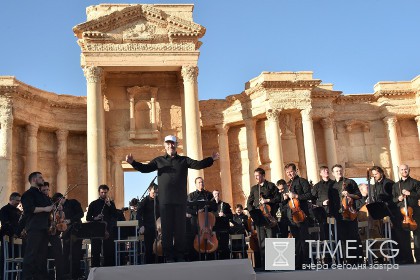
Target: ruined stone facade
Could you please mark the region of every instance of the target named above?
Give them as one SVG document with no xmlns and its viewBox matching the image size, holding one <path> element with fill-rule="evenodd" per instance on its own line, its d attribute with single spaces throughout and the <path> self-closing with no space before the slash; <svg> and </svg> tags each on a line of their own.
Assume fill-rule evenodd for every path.
<svg viewBox="0 0 420 280">
<path fill-rule="evenodd" d="M 29 187 L 26 177 L 31 171 L 40 170 L 52 185 L 52 191 L 64 192 L 69 184 L 80 184 L 78 191 L 73 194 L 84 206 L 97 197 L 97 186 L 103 183 L 113 186 L 112 193 L 118 207 L 122 207 L 124 195 L 124 171 L 132 168 L 124 162 L 125 154 L 132 152 L 137 161 L 146 161 L 163 153 L 162 141 L 165 135 L 174 134 L 180 139 L 179 153 L 199 159 L 219 150 L 221 158 L 212 168 L 190 172 L 190 190 L 195 189 L 191 181 L 203 173 L 210 189 L 220 189 L 224 200 L 233 203 L 243 203 L 253 181 L 253 171 L 258 165 L 267 170 L 267 178 L 273 182 L 284 177 L 283 165 L 289 162 L 296 162 L 301 176 L 306 177 L 314 182 L 318 181 L 318 166 L 339 163 L 345 166 L 345 177 L 366 177 L 366 168 L 375 164 L 384 167 L 388 176 L 393 179 L 397 177 L 396 166 L 404 162 L 410 166 L 412 178 L 420 178 L 420 75 L 410 81 L 377 83 L 372 94 L 346 95 L 333 89 L 332 85 L 313 78 L 312 72 L 264 72 L 247 83 L 244 91 L 221 100 L 198 100 L 197 65 L 201 43 L 199 39 L 205 35 L 205 28 L 192 21 L 193 5 L 135 5 L 106 4 L 87 7 L 87 21 L 73 28 L 82 52 L 81 63 L 86 77 L 87 97 L 80 97 L 54 94 L 27 85 L 13 77 L 0 76 L 0 167 L 2 178 L 0 187 L 4 186 L 1 198 L 3 205 L 12 191 L 22 192 Z"/>
</svg>

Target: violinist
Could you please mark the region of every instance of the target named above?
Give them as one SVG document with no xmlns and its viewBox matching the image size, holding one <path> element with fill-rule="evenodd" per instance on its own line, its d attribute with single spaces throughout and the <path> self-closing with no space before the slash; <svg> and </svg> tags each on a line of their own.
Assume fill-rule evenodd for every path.
<svg viewBox="0 0 420 280">
<path fill-rule="evenodd" d="M 353 240 L 357 241 L 357 245 L 352 245 L 358 248 L 356 250 L 349 250 L 349 256 L 362 256 L 363 254 L 360 249 L 361 243 L 358 231 L 358 223 L 357 219 L 353 220 L 343 218 L 343 214 L 345 209 L 343 201 L 345 198 L 348 202 L 347 207 L 349 211 L 356 208 L 356 201 L 360 199 L 362 196 L 356 182 L 352 179 L 344 178 L 344 170 L 342 166 L 336 163 L 332 168 L 332 172 L 335 179 L 332 191 L 333 193 L 331 199 L 330 212 L 333 217 L 335 217 L 337 224 L 338 238 L 344 245 L 347 240 Z M 347 262 L 358 262 L 360 259 L 349 258 Z"/>
<path fill-rule="evenodd" d="M 115 224 L 117 212 L 114 202 L 110 198 L 108 194 L 110 188 L 106 185 L 99 185 L 98 190 L 99 198 L 91 202 L 88 207 L 88 211 L 85 219 L 89 222 L 106 222 L 106 231 L 104 240 L 96 239 L 92 239 L 92 267 L 100 267 L 100 260 L 101 248 L 103 247 L 104 266 L 112 266 L 115 264 L 114 257 L 115 259 L 114 243 L 113 228 Z"/>
<path fill-rule="evenodd" d="M 219 243 L 218 246 L 219 255 L 219 259 L 225 259 L 229 258 L 230 254 L 229 249 L 229 221 L 232 217 L 232 212 L 230 204 L 221 200 L 220 198 L 220 194 L 218 190 L 215 190 L 212 192 L 216 206 L 216 210 L 213 214 L 216 216 L 216 221 L 215 225 L 213 229 L 216 233 L 217 238 Z"/>
<path fill-rule="evenodd" d="M 157 184 L 151 184 L 148 188 L 149 195 L 140 201 L 137 208 L 137 219 L 139 222 L 140 234 L 144 234 L 145 250 L 145 260 L 146 264 L 155 263 L 155 257 L 153 253 L 153 245 L 156 238 L 156 219 L 160 218 L 159 209 L 159 201 L 156 195 L 157 191 Z"/>
<path fill-rule="evenodd" d="M 81 223 L 81 219 L 84 214 L 80 203 L 75 199 L 68 199 L 60 193 L 54 193 L 52 200 L 60 206 L 57 207 L 61 207 L 64 214 L 64 219 L 65 220 L 61 221 L 67 225 L 67 230 L 63 232 L 62 236 L 63 244 L 63 255 L 66 259 L 64 261 L 64 272 L 67 276 L 70 272 L 70 262 L 72 266 L 71 273 L 71 279 L 77 279 L 82 276 L 80 268 L 80 263 L 82 248 L 82 239 L 71 238 L 72 235 L 74 235 L 74 230 Z M 71 250 L 72 256 L 72 260 L 70 260 L 70 246 L 72 246 Z"/>
<path fill-rule="evenodd" d="M 25 229 L 27 233 L 24 259 L 23 262 L 23 279 L 48 279 L 47 266 L 47 262 L 49 217 L 50 213 L 53 209 L 51 202 L 40 190 L 40 187 L 44 186 L 44 180 L 40 172 L 32 172 L 28 178 L 31 186 L 22 196 L 22 203 L 26 219 Z"/>
<path fill-rule="evenodd" d="M 287 184 L 285 180 L 281 179 L 276 182 L 277 191 L 273 200 L 274 207 L 273 212 L 276 211 L 276 216 L 278 223 L 278 227 L 280 235 L 280 238 L 287 238 L 289 233 L 288 231 L 289 225 L 289 221 L 287 215 L 287 200 L 286 200 L 284 195 L 288 192 Z"/>
<path fill-rule="evenodd" d="M 56 269 L 56 280 L 60 280 L 64 278 L 64 259 L 63 252 L 62 243 L 60 239 L 60 233 L 57 229 L 57 221 L 55 216 L 56 212 L 54 209 L 50 214 L 50 227 L 49 231 L 48 240 L 51 246 L 48 247 L 49 251 L 48 254 L 48 258 L 53 258 Z M 41 192 L 53 203 L 52 199 L 49 196 L 50 189 L 49 182 L 44 182 L 44 186 L 40 187 Z M 55 207 L 59 206 L 58 210 L 62 209 L 60 205 L 54 204 Z M 54 272 L 49 272 L 52 273 Z"/>
<path fill-rule="evenodd" d="M 420 191 L 420 182 L 410 177 L 410 168 L 405 164 L 399 165 L 399 172 L 400 180 L 393 185 L 392 194 L 393 192 L 393 201 L 397 204 L 398 210 L 405 206 L 404 197 L 406 200 L 407 206 L 413 208 L 413 214 L 411 218 L 418 224 L 417 229 L 413 231 L 414 243 L 414 255 L 418 264 L 420 259 L 420 209 L 418 202 Z M 397 222 L 394 226 L 395 230 L 395 236 L 396 240 L 399 244 L 400 253 L 397 257 L 397 262 L 401 264 L 413 263 L 413 258 L 411 250 L 410 231 L 402 229 L 402 222 L 404 217 L 400 212 L 396 212 Z"/>
<path fill-rule="evenodd" d="M 303 264 L 309 263 L 309 250 L 308 243 L 304 242 L 310 238 L 308 228 L 308 218 L 298 221 L 293 218 L 293 210 L 291 206 L 290 200 L 296 199 L 299 203 L 300 209 L 307 218 L 309 215 L 308 202 L 312 197 L 311 190 L 309 182 L 305 179 L 297 175 L 297 169 L 295 163 L 290 163 L 285 166 L 285 173 L 289 180 L 288 183 L 288 193 L 284 194 L 284 198 L 288 201 L 288 210 L 287 212 L 290 223 L 290 230 L 292 235 L 295 239 L 296 257 L 296 269 L 301 269 Z"/>
<path fill-rule="evenodd" d="M 265 170 L 261 168 L 254 169 L 254 177 L 256 181 L 256 185 L 252 186 L 250 190 L 250 194 L 247 200 L 247 207 L 251 214 L 253 210 L 261 208 L 260 206 L 264 207 L 265 204 L 270 206 L 270 212 L 265 215 L 270 215 L 273 219 L 275 216 L 275 207 L 271 207 L 274 206 L 273 200 L 275 196 L 276 188 L 275 184 L 266 180 L 265 177 Z M 257 233 L 261 255 L 261 266 L 264 267 L 265 261 L 265 238 L 271 238 L 275 237 L 275 232 L 276 228 L 272 228 L 268 226 L 260 225 L 256 225 Z"/>
<path fill-rule="evenodd" d="M 329 239 L 329 228 L 327 222 L 327 217 L 330 212 L 330 199 L 332 188 L 334 181 L 330 179 L 329 174 L 329 168 L 326 166 L 320 166 L 319 170 L 321 179 L 319 182 L 315 184 L 311 191 L 312 195 L 316 202 L 315 203 L 317 207 L 313 209 L 313 212 L 320 225 L 320 239 L 325 240 Z"/>
</svg>

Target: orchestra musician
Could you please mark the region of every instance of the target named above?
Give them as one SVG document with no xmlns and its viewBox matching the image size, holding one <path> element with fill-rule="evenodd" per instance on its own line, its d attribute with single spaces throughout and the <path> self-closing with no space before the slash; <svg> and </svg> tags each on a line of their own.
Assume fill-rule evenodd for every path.
<svg viewBox="0 0 420 280">
<path fill-rule="evenodd" d="M 357 240 L 356 250 L 349 250 L 349 256 L 358 256 L 358 258 L 348 258 L 347 262 L 359 262 L 360 258 L 363 254 L 360 248 L 361 243 L 358 231 L 358 223 L 357 219 L 352 220 L 343 218 L 344 208 L 342 201 L 344 197 L 348 202 L 351 199 L 354 203 L 353 207 L 355 208 L 356 206 L 355 202 L 361 198 L 361 194 L 357 184 L 354 180 L 350 179 L 344 177 L 344 168 L 339 164 L 335 164 L 332 168 L 332 172 L 335 179 L 332 191 L 330 209 L 330 213 L 335 219 L 337 223 L 338 239 L 345 245 L 346 240 Z M 351 212 L 351 203 L 348 203 L 348 208 Z"/>
<path fill-rule="evenodd" d="M 288 192 L 284 194 L 284 198 L 288 203 L 288 208 L 287 212 L 290 224 L 290 230 L 292 235 L 295 239 L 296 257 L 296 269 L 301 269 L 303 264 L 309 264 L 309 249 L 308 244 L 304 241 L 310 239 L 308 228 L 308 219 L 306 218 L 302 221 L 296 222 L 293 218 L 293 210 L 290 205 L 290 200 L 297 199 L 300 205 L 300 209 L 307 218 L 309 216 L 308 200 L 312 198 L 311 190 L 309 182 L 305 179 L 297 175 L 297 168 L 294 163 L 290 163 L 285 166 L 286 175 L 289 179 L 288 183 Z"/>
<path fill-rule="evenodd" d="M 216 233 L 217 239 L 218 239 L 218 243 L 219 259 L 228 259 L 230 255 L 229 248 L 229 222 L 232 218 L 232 212 L 230 204 L 221 200 L 219 191 L 215 189 L 212 193 L 214 198 L 216 211 L 213 212 L 216 218 L 216 222 L 214 228 L 213 228 Z"/>
<path fill-rule="evenodd" d="M 289 233 L 289 220 L 287 216 L 287 200 L 286 200 L 284 195 L 288 192 L 287 184 L 285 180 L 281 179 L 276 182 L 277 191 L 273 200 L 273 203 L 276 209 L 272 209 L 276 211 L 276 217 L 278 221 L 279 237 L 282 238 L 287 238 Z"/>
<path fill-rule="evenodd" d="M 232 216 L 229 222 L 230 228 L 230 233 L 233 234 L 244 234 L 247 236 L 250 231 L 248 227 L 248 218 L 249 218 L 244 212 L 244 210 L 242 204 L 237 204 L 235 208 L 235 212 Z"/>
<path fill-rule="evenodd" d="M 34 172 L 29 175 L 28 179 L 31 186 L 22 196 L 22 203 L 26 219 L 25 229 L 27 233 L 22 275 L 23 275 L 23 279 L 48 279 L 47 264 L 48 238 L 49 218 L 50 213 L 53 209 L 51 202 L 40 190 L 40 187 L 44 186 L 44 180 L 40 172 Z"/>
<path fill-rule="evenodd" d="M 152 160 L 147 164 L 136 162 L 131 154 L 126 156 L 126 161 L 133 166 L 133 168 L 141 172 L 148 173 L 158 170 L 159 193 L 161 222 L 162 228 L 163 250 L 167 262 L 181 261 L 185 261 L 186 217 L 187 177 L 189 168 L 196 169 L 202 169 L 211 166 L 215 160 L 219 159 L 219 154 L 214 152 L 212 156 L 199 161 L 185 156 L 181 156 L 177 154 L 177 138 L 171 135 L 167 135 L 164 140 L 165 155 L 156 158 Z"/>
<path fill-rule="evenodd" d="M 156 230 L 157 232 L 156 224 L 156 220 L 160 217 L 159 208 L 159 200 L 156 195 L 157 191 L 157 184 L 150 184 L 148 188 L 149 195 L 143 199 L 139 202 L 137 209 L 137 219 L 139 222 L 140 234 L 144 234 L 145 250 L 145 260 L 146 264 L 155 263 L 155 257 L 153 253 L 153 245 L 156 238 Z"/>
<path fill-rule="evenodd" d="M 58 280 L 64 279 L 64 260 L 62 244 L 60 237 L 60 233 L 55 227 L 53 219 L 55 219 L 54 214 L 54 210 L 50 214 L 49 229 L 48 240 L 51 246 L 48 247 L 49 251 L 48 254 L 48 258 L 54 258 L 54 264 L 56 268 L 56 273 L 55 278 Z M 50 189 L 49 182 L 44 181 L 44 186 L 40 187 L 41 192 L 53 203 L 53 202 L 49 195 Z M 57 208 L 57 203 L 53 205 Z M 51 275 L 51 278 L 54 278 L 54 275 Z M 50 272 L 51 274 L 54 272 Z"/>
<path fill-rule="evenodd" d="M 329 239 L 329 227 L 327 223 L 327 217 L 330 213 L 329 207 L 332 188 L 334 184 L 334 181 L 330 179 L 329 174 L 329 168 L 326 166 L 320 166 L 319 170 L 321 179 L 318 183 L 315 184 L 311 191 L 312 195 L 316 201 L 315 203 L 317 207 L 313 210 L 313 212 L 320 225 L 320 239 L 325 240 Z"/>
<path fill-rule="evenodd" d="M 261 205 L 263 208 L 266 203 L 271 208 L 269 213 L 265 213 L 275 218 L 275 209 L 273 201 L 276 191 L 276 187 L 274 183 L 270 182 L 265 179 L 265 170 L 261 168 L 256 168 L 254 171 L 254 177 L 256 181 L 256 185 L 253 185 L 250 190 L 250 194 L 247 200 L 247 205 L 248 211 L 252 212 L 253 210 L 258 209 Z M 275 228 L 271 228 L 270 226 L 256 225 L 257 233 L 260 251 L 261 253 L 261 266 L 264 267 L 265 261 L 265 238 L 271 238 L 275 237 Z"/>
<path fill-rule="evenodd" d="M 57 203 L 61 206 L 64 213 L 65 218 L 64 222 L 67 226 L 67 230 L 62 234 L 63 245 L 64 267 L 64 274 L 69 276 L 70 272 L 70 264 L 72 265 L 71 272 L 71 279 L 77 279 L 81 277 L 82 273 L 80 267 L 80 263 L 82 251 L 82 239 L 73 238 L 71 237 L 75 234 L 74 231 L 81 223 L 81 219 L 84 215 L 80 202 L 75 199 L 68 199 L 60 193 L 55 193 L 52 198 L 53 202 Z M 70 251 L 72 259 L 70 261 Z M 70 246 L 72 246 L 71 251 Z"/>
<path fill-rule="evenodd" d="M 420 263 L 420 230 L 419 226 L 420 222 L 420 208 L 418 204 L 418 201 L 420 193 L 420 182 L 410 177 L 410 169 L 408 165 L 404 164 L 399 166 L 399 174 L 400 180 L 394 183 L 392 191 L 393 197 L 393 202 L 396 203 L 399 210 L 405 206 L 404 199 L 406 197 L 407 206 L 413 208 L 413 217 L 412 217 L 417 224 L 417 229 L 413 231 L 414 243 L 414 254 L 417 264 Z M 395 238 L 399 245 L 398 244 L 400 251 L 396 261 L 400 264 L 410 264 L 414 262 L 411 250 L 411 241 L 410 231 L 402 228 L 403 215 L 398 211 L 394 212 L 396 221 L 394 225 L 395 233 Z"/>
<path fill-rule="evenodd" d="M 106 185 L 100 185 L 98 188 L 99 198 L 91 202 L 88 207 L 88 211 L 85 219 L 89 222 L 106 222 L 106 231 L 104 240 L 98 239 L 92 239 L 92 267 L 100 267 L 100 261 L 101 247 L 103 250 L 104 266 L 113 266 L 115 262 L 114 261 L 115 256 L 114 243 L 113 228 L 115 224 L 117 212 L 114 202 L 110 198 L 108 194 L 110 188 Z"/>
</svg>

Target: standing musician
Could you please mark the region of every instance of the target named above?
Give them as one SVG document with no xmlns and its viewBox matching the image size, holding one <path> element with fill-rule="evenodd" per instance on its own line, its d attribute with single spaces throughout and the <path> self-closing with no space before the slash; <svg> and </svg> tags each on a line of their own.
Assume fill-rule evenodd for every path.
<svg viewBox="0 0 420 280">
<path fill-rule="evenodd" d="M 284 199 L 288 201 L 288 215 L 290 223 L 290 229 L 291 233 L 295 239 L 296 255 L 296 268 L 301 269 L 303 264 L 307 264 L 309 261 L 309 249 L 308 244 L 304 241 L 310 239 L 308 228 L 308 220 L 306 217 L 303 221 L 295 222 L 292 215 L 293 211 L 290 205 L 291 199 L 297 199 L 300 205 L 300 209 L 308 218 L 309 214 L 308 202 L 312 197 L 311 190 L 309 182 L 305 179 L 297 175 L 297 169 L 295 163 L 290 163 L 285 166 L 286 175 L 289 179 L 288 186 L 289 193 L 284 194 Z"/>
<path fill-rule="evenodd" d="M 273 208 L 273 211 L 276 210 L 276 216 L 278 223 L 279 234 L 280 238 L 287 238 L 289 233 L 288 231 L 289 225 L 289 220 L 287 216 L 287 201 L 285 198 L 284 194 L 288 193 L 287 182 L 283 179 L 281 179 L 276 182 L 276 187 L 277 187 L 275 196 L 272 202 L 277 210 Z"/>
<path fill-rule="evenodd" d="M 274 218 L 276 213 L 275 212 L 275 207 L 270 206 L 274 206 L 273 200 L 275 196 L 276 191 L 276 187 L 274 183 L 270 182 L 265 179 L 265 170 L 261 168 L 254 169 L 254 177 L 256 181 L 256 185 L 252 186 L 250 190 L 250 194 L 247 201 L 247 205 L 248 211 L 252 212 L 252 210 L 259 209 L 260 206 L 264 206 L 265 203 L 271 207 L 271 213 L 267 213 Z M 269 226 L 265 226 L 257 225 L 257 233 L 261 255 L 261 266 L 264 267 L 265 261 L 265 238 L 273 238 L 275 235 L 275 229 Z"/>
<path fill-rule="evenodd" d="M 137 219 L 139 222 L 140 234 L 144 234 L 145 250 L 145 260 L 146 264 L 155 263 L 155 257 L 153 253 L 153 245 L 156 238 L 156 230 L 157 232 L 156 224 L 156 220 L 160 217 L 159 210 L 159 202 L 158 198 L 156 194 L 158 190 L 157 185 L 153 183 L 149 185 L 148 189 L 149 195 L 143 199 L 141 201 L 138 205 L 137 210 Z"/>
<path fill-rule="evenodd" d="M 53 258 L 56 269 L 56 280 L 60 280 L 64 278 L 64 261 L 62 243 L 60 239 L 60 232 L 56 229 L 54 213 L 55 211 L 50 212 L 50 219 L 48 240 L 51 246 L 48 247 L 49 251 L 48 254 L 48 258 Z M 53 202 L 49 195 L 50 189 L 49 182 L 44 181 L 44 185 L 40 189 L 43 194 L 53 203 Z M 52 204 L 56 207 L 61 207 L 60 205 Z"/>
<path fill-rule="evenodd" d="M 202 177 L 196 177 L 195 182 L 196 190 L 188 194 L 187 199 L 188 204 L 187 207 L 186 212 L 188 216 L 191 216 L 192 239 L 188 241 L 188 251 L 191 259 L 198 260 L 199 255 L 195 251 L 193 245 L 194 239 L 197 234 L 199 230 L 198 221 L 198 212 L 204 212 L 205 203 L 199 204 L 193 204 L 198 201 L 210 203 L 208 210 L 209 212 L 213 212 L 217 210 L 214 200 L 213 194 L 205 189 L 204 181 Z"/>
<path fill-rule="evenodd" d="M 216 218 L 216 222 L 214 228 L 219 244 L 218 242 L 219 259 L 225 259 L 229 258 L 230 253 L 229 252 L 229 220 L 232 219 L 232 212 L 230 204 L 221 200 L 220 198 L 220 194 L 218 190 L 214 190 L 212 194 L 213 194 L 214 199 L 216 206 L 216 210 L 214 214 Z"/>
<path fill-rule="evenodd" d="M 131 154 L 126 156 L 126 161 L 130 164 L 137 170 L 144 173 L 149 173 L 158 170 L 159 195 L 163 245 L 163 250 L 167 262 L 184 261 L 186 228 L 187 182 L 188 169 L 202 169 L 211 166 L 215 160 L 219 159 L 219 154 L 215 153 L 211 156 L 200 161 L 194 160 L 188 157 L 178 155 L 176 151 L 177 147 L 177 137 L 169 135 L 164 138 L 165 155 L 157 157 L 146 164 L 136 162 Z"/>
<path fill-rule="evenodd" d="M 371 169 L 371 173 L 374 178 L 374 184 L 372 187 L 373 193 L 372 191 L 373 196 L 372 201 L 384 202 L 390 209 L 395 208 L 395 204 L 393 202 L 393 196 L 392 191 L 394 183 L 395 182 L 391 180 L 387 178 L 386 178 L 385 174 L 382 168 L 378 166 L 373 166 Z"/>
<path fill-rule="evenodd" d="M 334 184 L 334 181 L 330 179 L 329 174 L 329 168 L 326 166 L 321 166 L 319 169 L 321 180 L 315 184 L 311 191 L 312 195 L 316 201 L 316 207 L 313 211 L 316 218 L 320 224 L 320 236 L 321 240 L 325 240 L 329 239 L 329 227 L 327 223 L 327 217 L 330 213 L 330 200 L 332 188 Z"/>
<path fill-rule="evenodd" d="M 413 215 L 412 217 L 417 224 L 417 229 L 413 231 L 414 243 L 414 254 L 417 263 L 420 263 L 420 205 L 419 207 L 418 202 L 420 191 L 420 182 L 410 177 L 410 169 L 407 164 L 402 164 L 399 168 L 399 172 L 400 180 L 393 185 L 393 200 L 397 205 L 398 209 L 405 207 L 404 198 L 406 198 L 407 206 L 413 208 Z M 401 264 L 409 264 L 414 262 L 411 250 L 410 231 L 402 229 L 402 222 L 404 218 L 401 212 L 396 212 L 396 224 L 394 225 L 396 237 L 396 241 L 398 242 L 400 251 L 397 261 Z"/>
<path fill-rule="evenodd" d="M 53 205 L 51 205 L 51 201 L 40 191 L 40 187 L 44 186 L 44 180 L 40 172 L 32 172 L 28 178 L 31 186 L 22 196 L 22 203 L 26 218 L 26 222 L 25 229 L 27 233 L 25 253 L 23 263 L 23 279 L 48 279 L 47 262 L 49 217 L 50 213 L 53 209 Z"/>
<path fill-rule="evenodd" d="M 72 265 L 71 274 L 71 279 L 77 279 L 82 276 L 80 266 L 80 262 L 82 251 L 82 239 L 72 238 L 78 226 L 82 223 L 81 219 L 84 215 L 80 202 L 75 199 L 68 199 L 60 193 L 55 193 L 52 199 L 54 203 L 57 203 L 64 213 L 65 219 L 64 221 L 67 226 L 67 230 L 62 234 L 63 246 L 64 266 L 64 270 L 65 274 L 70 274 L 70 264 Z M 70 251 L 72 259 L 70 261 Z M 72 246 L 71 251 L 70 246 Z"/>
<path fill-rule="evenodd" d="M 115 262 L 114 261 L 115 253 L 114 248 L 114 244 L 113 227 L 115 226 L 115 222 L 117 211 L 114 203 L 108 195 L 109 189 L 108 185 L 100 185 L 98 188 L 99 198 L 89 204 L 87 213 L 86 220 L 90 222 L 106 222 L 106 231 L 104 240 L 96 239 L 92 239 L 92 267 L 100 267 L 100 261 L 101 247 L 103 247 L 104 266 L 113 266 Z"/>
<path fill-rule="evenodd" d="M 336 219 L 338 232 L 338 239 L 345 245 L 345 240 L 353 240 L 357 241 L 357 250 L 349 250 L 349 256 L 362 256 L 362 252 L 360 249 L 361 243 L 358 231 L 358 224 L 357 219 L 352 220 L 343 218 L 344 210 L 343 212 L 344 207 L 342 203 L 344 197 L 348 201 L 352 200 L 354 202 L 353 207 L 356 208 L 356 201 L 362 197 L 357 184 L 354 180 L 350 179 L 344 177 L 344 168 L 339 164 L 335 164 L 332 168 L 332 172 L 335 179 L 332 191 L 330 210 L 331 215 Z M 350 258 L 346 261 L 350 262 L 355 261 L 355 262 L 359 261 L 358 258 L 354 259 Z M 348 209 L 351 209 L 350 203 L 347 203 Z"/>
</svg>

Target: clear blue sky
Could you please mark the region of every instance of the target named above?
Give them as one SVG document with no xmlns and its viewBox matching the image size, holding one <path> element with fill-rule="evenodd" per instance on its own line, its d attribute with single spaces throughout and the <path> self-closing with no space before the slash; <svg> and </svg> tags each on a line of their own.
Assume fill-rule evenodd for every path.
<svg viewBox="0 0 420 280">
<path fill-rule="evenodd" d="M 251 1 L 247 0 L 149 1 L 145 3 L 195 3 L 194 21 L 208 29 L 204 37 L 199 62 L 199 99 L 224 98 L 228 95 L 239 93 L 244 89 L 244 83 L 257 76 L 263 71 L 314 71 L 314 78 L 334 84 L 334 89 L 348 93 L 372 93 L 374 84 L 380 81 L 395 81 L 410 80 L 420 74 L 420 53 L 419 18 L 420 0 L 358 0 L 348 1 L 326 0 L 271 0 Z M 73 26 L 86 21 L 85 10 L 87 6 L 103 3 L 139 3 L 128 1 L 48 0 L 36 1 L 31 0 L 17 1 L 3 1 L 0 10 L 0 75 L 11 75 L 28 84 L 45 90 L 61 94 L 86 95 L 86 82 L 80 67 L 80 50 L 72 31 Z M 126 199 L 143 194 L 145 183 L 153 179 L 137 172 L 126 175 Z"/>
</svg>

